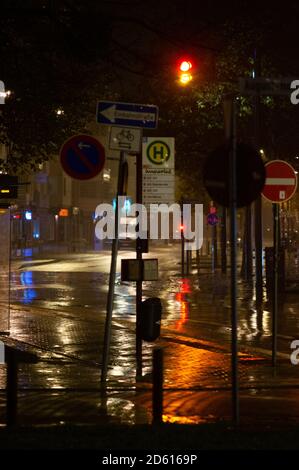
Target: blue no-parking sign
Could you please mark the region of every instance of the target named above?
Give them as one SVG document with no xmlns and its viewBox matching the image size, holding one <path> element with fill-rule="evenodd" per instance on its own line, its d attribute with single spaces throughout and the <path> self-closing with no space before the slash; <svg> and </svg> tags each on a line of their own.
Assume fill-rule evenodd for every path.
<svg viewBox="0 0 299 470">
<path fill-rule="evenodd" d="M 60 151 L 60 160 L 62 168 L 66 174 L 73 178 L 81 180 L 87 180 L 95 177 L 102 171 L 105 161 L 105 150 L 102 144 L 96 139 L 88 135 L 75 135 L 64 143 Z"/>
</svg>

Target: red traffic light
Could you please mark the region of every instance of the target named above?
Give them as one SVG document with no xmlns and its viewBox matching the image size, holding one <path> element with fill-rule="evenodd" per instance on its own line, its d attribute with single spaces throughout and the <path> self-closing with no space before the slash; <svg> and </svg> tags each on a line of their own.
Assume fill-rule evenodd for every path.
<svg viewBox="0 0 299 470">
<path fill-rule="evenodd" d="M 192 63 L 190 61 L 184 60 L 180 63 L 180 67 L 179 67 L 181 72 L 186 72 L 190 71 L 192 67 Z"/>
</svg>

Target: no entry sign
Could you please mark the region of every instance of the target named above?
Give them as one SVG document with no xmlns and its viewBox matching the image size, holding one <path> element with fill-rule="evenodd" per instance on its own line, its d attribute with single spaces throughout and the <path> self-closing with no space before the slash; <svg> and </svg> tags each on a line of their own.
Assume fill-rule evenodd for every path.
<svg viewBox="0 0 299 470">
<path fill-rule="evenodd" d="M 105 149 L 99 141 L 88 135 L 75 135 L 65 142 L 60 151 L 60 159 L 61 165 L 66 174 L 73 178 L 81 180 L 87 180 L 93 178 L 99 174 L 104 167 L 105 159 Z"/>
<path fill-rule="evenodd" d="M 282 203 L 288 201 L 294 194 L 296 190 L 297 186 L 297 180 L 296 173 L 293 167 L 288 163 L 284 161 L 280 160 L 269 161 L 265 166 L 266 172 L 266 179 L 262 194 L 266 199 L 273 203 Z"/>
</svg>

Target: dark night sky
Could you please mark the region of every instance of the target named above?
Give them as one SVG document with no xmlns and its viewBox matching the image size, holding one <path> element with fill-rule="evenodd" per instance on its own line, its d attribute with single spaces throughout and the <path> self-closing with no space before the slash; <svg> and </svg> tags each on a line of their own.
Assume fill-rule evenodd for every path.
<svg viewBox="0 0 299 470">
<path fill-rule="evenodd" d="M 23 143 L 28 138 L 26 154 L 34 153 L 29 135 L 40 136 L 40 142 L 45 142 L 50 134 L 57 143 L 64 139 L 66 133 L 78 128 L 78 121 L 84 121 L 84 111 L 93 115 L 95 100 L 115 97 L 124 101 L 149 100 L 162 107 L 163 98 L 171 105 L 171 97 L 179 95 L 175 80 L 175 61 L 184 54 L 190 54 L 197 62 L 204 81 L 213 83 L 217 78 L 215 65 L 220 55 L 226 52 L 230 42 L 236 38 L 244 64 L 258 44 L 260 57 L 270 66 L 272 76 L 299 77 L 299 62 L 297 58 L 297 48 L 299 5 L 297 1 L 281 2 L 277 6 L 271 1 L 240 0 L 236 1 L 195 0 L 83 0 L 2 0 L 0 23 L 0 78 L 15 91 L 15 97 L 3 112 L 4 124 L 4 134 L 9 130 L 10 138 Z M 57 125 L 53 111 L 62 104 L 65 110 L 65 128 Z M 231 70 L 227 57 L 227 79 L 235 80 L 245 71 L 240 69 Z M 292 138 L 295 147 L 297 142 L 295 129 Z M 242 38 L 246 33 L 247 37 L 243 47 Z M 33 117 L 38 113 L 39 122 Z M 88 96 L 90 89 L 94 96 Z M 280 131 L 281 124 L 276 123 Z"/>
</svg>

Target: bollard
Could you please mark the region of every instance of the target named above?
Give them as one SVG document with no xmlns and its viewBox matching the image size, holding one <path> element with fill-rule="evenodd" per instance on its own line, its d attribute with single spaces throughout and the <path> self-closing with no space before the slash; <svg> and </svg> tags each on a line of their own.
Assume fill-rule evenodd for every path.
<svg viewBox="0 0 299 470">
<path fill-rule="evenodd" d="M 185 242 L 183 232 L 181 229 L 181 274 L 183 278 L 185 274 Z"/>
<path fill-rule="evenodd" d="M 190 266 L 189 265 L 190 259 L 189 254 L 189 250 L 186 250 L 186 275 L 188 276 L 190 272 L 189 269 Z"/>
<path fill-rule="evenodd" d="M 199 275 L 200 271 L 200 254 L 198 248 L 196 251 L 196 260 L 197 272 Z"/>
<path fill-rule="evenodd" d="M 38 362 L 38 358 L 35 354 L 21 350 L 16 349 L 13 347 L 5 345 L 5 361 L 7 365 L 7 372 L 6 395 L 6 423 L 8 427 L 16 426 L 17 422 L 17 401 L 18 379 L 18 363 L 36 364 Z"/>
<path fill-rule="evenodd" d="M 163 348 L 155 348 L 153 351 L 153 381 L 152 400 L 153 420 L 153 424 L 159 424 L 163 423 Z"/>
<path fill-rule="evenodd" d="M 6 398 L 7 401 L 6 406 L 6 424 L 10 427 L 16 425 L 17 415 L 17 394 L 18 372 L 18 365 L 15 350 L 14 352 L 11 348 L 7 354 L 6 353 L 7 371 Z"/>
</svg>

